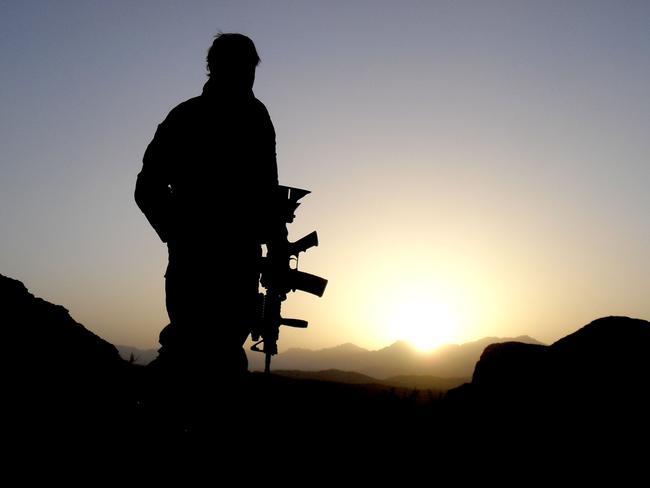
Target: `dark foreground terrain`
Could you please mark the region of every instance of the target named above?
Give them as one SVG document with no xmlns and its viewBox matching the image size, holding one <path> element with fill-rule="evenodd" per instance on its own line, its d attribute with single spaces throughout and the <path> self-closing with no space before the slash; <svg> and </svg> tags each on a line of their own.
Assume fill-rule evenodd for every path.
<svg viewBox="0 0 650 488">
<path fill-rule="evenodd" d="M 14 453 L 33 457 L 39 452 L 55 452 L 65 444 L 68 457 L 108 448 L 117 453 L 184 452 L 214 450 L 222 461 L 249 456 L 277 461 L 326 457 L 328 462 L 350 460 L 350 456 L 392 456 L 441 453 L 459 459 L 480 453 L 524 456 L 533 450 L 555 458 L 577 452 L 618 452 L 647 444 L 650 383 L 650 322 L 623 317 L 609 317 L 596 320 L 550 346 L 510 342 L 488 346 L 476 365 L 472 381 L 441 395 L 432 391 L 376 384 L 350 384 L 254 372 L 234 382 L 226 378 L 179 379 L 121 359 L 116 348 L 75 322 L 64 308 L 33 297 L 21 283 L 0 275 L 0 303 L 8 367 L 5 393 L 6 427 Z M 27 344 L 34 353 L 28 358 L 20 357 Z"/>
</svg>

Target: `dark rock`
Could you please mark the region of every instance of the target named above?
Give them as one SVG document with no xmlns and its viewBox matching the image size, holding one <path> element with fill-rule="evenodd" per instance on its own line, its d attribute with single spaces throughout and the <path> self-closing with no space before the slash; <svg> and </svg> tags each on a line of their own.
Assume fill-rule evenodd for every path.
<svg viewBox="0 0 650 488">
<path fill-rule="evenodd" d="M 472 384 L 481 389 L 516 390 L 527 389 L 531 383 L 540 381 L 544 376 L 548 358 L 548 346 L 515 342 L 505 342 L 488 345 L 485 349 L 476 365 L 472 380 Z"/>
<path fill-rule="evenodd" d="M 115 346 L 99 337 L 74 320 L 63 306 L 53 304 L 32 295 L 20 281 L 0 275 L 0 308 L 2 329 L 5 340 L 6 354 L 20 364 L 20 370 L 38 369 L 42 373 L 65 370 L 69 373 L 76 371 L 85 375 L 95 371 L 118 367 L 123 363 Z"/>
<path fill-rule="evenodd" d="M 549 346 L 534 345 L 512 342 L 491 345 L 486 348 L 476 366 L 472 382 L 461 389 L 451 390 L 448 396 L 454 405 L 473 404 L 473 409 L 487 415 L 540 417 L 552 421 L 571 419 L 589 424 L 596 418 L 599 426 L 636 419 L 637 423 L 649 406 L 650 387 L 648 381 L 650 374 L 650 322 L 624 317 L 606 317 L 595 321 Z"/>
<path fill-rule="evenodd" d="M 121 359 L 116 348 L 75 321 L 64 307 L 50 303 L 31 294 L 21 282 L 0 275 L 0 318 L 5 358 L 9 363 L 4 393 L 5 405 L 12 414 L 12 423 L 22 441 L 50 439 L 66 436 L 77 440 L 95 438 L 108 440 L 124 429 L 133 406 L 134 376 L 131 365 Z"/>
</svg>

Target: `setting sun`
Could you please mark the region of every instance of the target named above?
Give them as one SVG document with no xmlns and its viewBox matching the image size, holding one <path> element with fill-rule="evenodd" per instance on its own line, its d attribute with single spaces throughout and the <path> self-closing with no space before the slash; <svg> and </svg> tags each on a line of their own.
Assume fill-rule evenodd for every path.
<svg viewBox="0 0 650 488">
<path fill-rule="evenodd" d="M 396 304 L 388 318 L 388 322 L 390 333 L 395 339 L 407 341 L 420 351 L 429 351 L 441 345 L 452 342 L 456 339 L 458 326 L 458 319 L 451 308 L 426 297 L 417 297 L 409 298 Z"/>
</svg>

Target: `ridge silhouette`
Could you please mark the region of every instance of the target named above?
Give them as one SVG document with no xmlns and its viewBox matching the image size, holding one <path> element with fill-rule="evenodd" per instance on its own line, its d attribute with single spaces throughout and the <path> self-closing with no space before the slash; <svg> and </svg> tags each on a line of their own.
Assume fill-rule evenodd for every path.
<svg viewBox="0 0 650 488">
<path fill-rule="evenodd" d="M 429 354 L 419 352 L 406 343 L 398 342 L 377 350 L 368 350 L 349 344 L 345 344 L 330 348 L 315 350 L 291 348 L 282 353 L 275 361 L 276 368 L 287 370 L 321 370 L 334 369 L 355 371 L 376 378 L 385 378 L 398 375 L 431 375 L 441 377 L 458 377 L 471 378 L 474 367 L 485 347 L 492 343 L 516 340 L 523 342 L 540 343 L 531 337 L 508 338 L 487 337 L 462 344 L 452 344 L 444 345 Z M 260 370 L 262 366 L 258 358 L 250 357 L 250 369 Z"/>
<path fill-rule="evenodd" d="M 102 438 L 107 442 L 118 439 L 113 435 L 130 427 L 135 395 L 134 390 L 136 376 L 120 357 L 116 347 L 96 335 L 72 318 L 67 309 L 36 297 L 19 281 L 0 274 L 0 322 L 3 334 L 3 359 L 9 367 L 5 373 L 4 393 L 5 419 L 11 419 L 9 428 L 16 428 L 19 438 L 27 443 L 31 439 L 45 440 L 64 435 L 88 441 L 92 437 Z"/>
<path fill-rule="evenodd" d="M 549 346 L 532 345 L 509 342 L 486 347 L 476 367 L 472 382 L 449 392 L 446 398 L 417 389 L 376 385 L 352 384 L 251 374 L 241 398 L 232 402 L 242 404 L 242 411 L 231 418 L 243 420 L 230 447 L 247 449 L 259 436 L 260 426 L 270 421 L 274 435 L 299 442 L 305 453 L 346 441 L 342 449 L 408 449 L 428 438 L 444 449 L 465 449 L 473 443 L 510 446 L 518 449 L 541 449 L 550 442 L 554 450 L 584 448 L 605 452 L 627 446 L 625 439 L 629 434 L 642 439 L 648 430 L 648 353 L 650 349 L 650 322 L 622 317 L 608 317 L 597 320 Z M 227 445 L 221 418 L 210 399 L 189 397 L 179 410 L 149 387 L 155 379 L 146 367 L 139 367 L 120 359 L 114 347 L 76 322 L 64 308 L 33 296 L 21 282 L 0 275 L 0 311 L 7 343 L 14 346 L 6 349 L 13 368 L 5 397 L 11 412 L 12 423 L 20 428 L 20 438 L 36 444 L 65 437 L 70 443 L 84 449 L 94 446 L 119 445 L 124 452 L 124 439 L 136 438 L 138 450 L 169 449 Z M 210 386 L 218 402 L 240 393 L 217 377 Z M 557 441 L 571 440 L 565 447 Z M 25 358 L 24 350 L 33 351 Z"/>
</svg>

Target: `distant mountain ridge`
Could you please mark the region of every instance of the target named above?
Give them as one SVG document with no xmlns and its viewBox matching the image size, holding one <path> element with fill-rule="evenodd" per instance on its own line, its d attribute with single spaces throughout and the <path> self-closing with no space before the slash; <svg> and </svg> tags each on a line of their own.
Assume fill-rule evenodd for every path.
<svg viewBox="0 0 650 488">
<path fill-rule="evenodd" d="M 476 364 L 485 348 L 490 344 L 508 342 L 516 342 L 539 345 L 544 345 L 532 337 L 524 335 L 512 338 L 486 337 L 479 340 L 461 344 L 447 344 L 430 353 L 421 353 L 404 341 L 399 341 L 378 350 L 368 350 L 351 343 L 345 343 L 337 346 L 316 350 L 301 348 L 291 348 L 273 357 L 272 370 L 321 372 L 333 370 L 358 373 L 367 376 L 376 381 L 399 376 L 420 376 L 442 378 L 471 378 Z M 133 347 L 117 345 L 123 359 L 129 360 L 132 354 L 135 364 L 146 364 L 155 358 L 158 352 L 154 349 L 141 350 Z M 261 371 L 264 367 L 264 355 L 247 350 L 250 371 Z"/>
<path fill-rule="evenodd" d="M 400 341 L 379 350 L 368 350 L 349 343 L 334 347 L 314 351 L 300 348 L 292 348 L 274 357 L 272 363 L 272 370 L 292 370 L 315 371 L 331 370 L 352 371 L 379 379 L 384 379 L 401 375 L 420 375 L 444 378 L 470 378 L 483 350 L 490 344 L 513 341 L 539 345 L 543 344 L 527 335 L 514 338 L 487 337 L 479 340 L 458 345 L 446 345 L 431 353 L 425 354 L 417 351 L 406 342 Z M 263 354 L 249 353 L 249 370 L 263 370 Z"/>
</svg>

